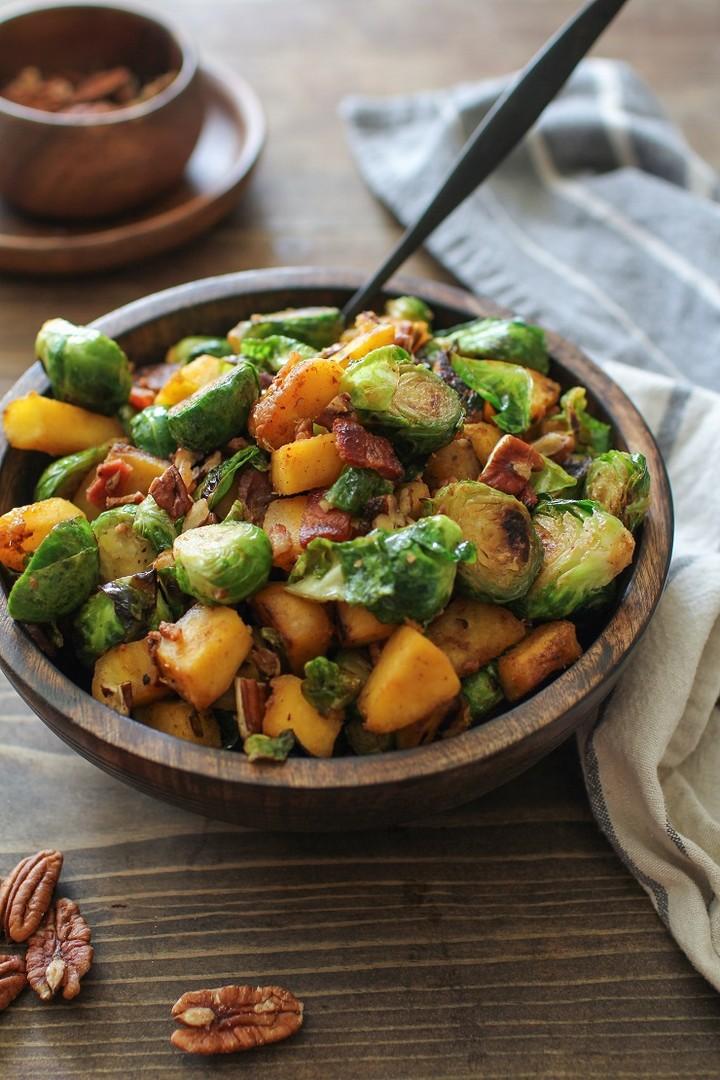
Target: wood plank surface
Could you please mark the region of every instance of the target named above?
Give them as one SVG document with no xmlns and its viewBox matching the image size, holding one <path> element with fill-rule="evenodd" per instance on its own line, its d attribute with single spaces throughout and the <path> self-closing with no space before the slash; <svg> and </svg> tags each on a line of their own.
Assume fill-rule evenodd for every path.
<svg viewBox="0 0 720 1080">
<path fill-rule="evenodd" d="M 0 686 L 0 876 L 23 854 L 51 844 L 67 853 L 61 893 L 78 899 L 93 928 L 97 959 L 77 1002 L 41 1005 L 28 990 L 0 1019 L 0 1076 L 5 1080 L 262 1074 L 288 1080 L 452 1077 L 716 1077 L 720 1072 L 720 1002 L 671 941 L 646 897 L 600 835 L 591 817 L 571 743 L 510 785 L 463 809 L 385 833 L 332 836 L 262 835 L 196 817 L 151 800 L 101 773 L 63 746 L 3 682 Z M 228 221 L 191 247 L 121 272 L 62 282 L 0 278 L 0 388 L 5 389 L 29 363 L 36 327 L 53 313 L 84 321 L 147 292 L 200 276 L 256 266 L 307 263 L 371 268 L 397 233 L 394 224 L 363 187 L 347 152 L 335 106 L 345 92 L 402 92 L 500 73 L 518 65 L 575 6 L 573 0 L 362 0 L 162 0 L 145 1 L 188 25 L 203 52 L 240 70 L 255 84 L 268 111 L 271 140 L 244 200 Z M 633 0 L 599 50 L 635 64 L 699 152 L 720 167 L 720 129 L 717 124 L 720 11 L 716 0 Z M 306 1026 L 295 1040 L 250 1056 L 208 1062 L 183 1059 L 169 1045 L 171 1004 L 185 990 L 242 980 L 285 984 L 306 1002 Z M 419 257 L 409 269 L 442 278 L 431 258 Z"/>
</svg>

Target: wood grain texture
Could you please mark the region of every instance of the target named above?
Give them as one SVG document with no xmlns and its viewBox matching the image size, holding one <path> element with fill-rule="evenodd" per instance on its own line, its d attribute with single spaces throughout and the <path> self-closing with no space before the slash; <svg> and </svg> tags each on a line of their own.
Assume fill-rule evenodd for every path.
<svg viewBox="0 0 720 1080">
<path fill-rule="evenodd" d="M 94 928 L 98 962 L 77 1002 L 42 1007 L 27 991 L 0 1020 L 0 1075 L 6 1080 L 142 1076 L 144 1080 L 228 1074 L 304 1080 L 431 1078 L 716 1078 L 720 1056 L 720 1005 L 716 994 L 691 968 L 660 924 L 646 897 L 600 836 L 589 812 L 572 745 L 566 745 L 523 777 L 466 808 L 388 833 L 342 837 L 258 835 L 193 816 L 141 795 L 96 769 L 66 748 L 0 680 L 0 873 L 21 855 L 50 843 L 66 850 L 66 891 L 82 903 Z M 0 278 L 0 389 L 4 392 L 29 364 L 36 327 L 52 312 L 83 322 L 147 292 L 197 277 L 256 266 L 311 262 L 368 269 L 380 259 L 398 231 L 362 184 L 350 162 L 334 107 L 344 92 L 396 93 L 499 73 L 518 66 L 575 6 L 574 0 L 443 0 L 366 0 L 361 4 L 328 0 L 145 0 L 151 8 L 178 17 L 193 33 L 204 55 L 228 62 L 256 85 L 269 112 L 271 139 L 243 203 L 222 226 L 189 247 L 127 271 L 60 283 Z M 599 53 L 631 61 L 653 87 L 696 149 L 720 168 L 720 128 L 717 124 L 718 0 L 634 0 L 600 44 Z M 250 1057 L 213 1063 L 184 1061 L 169 1047 L 169 1009 L 179 993 L 223 977 L 284 980 L 307 1003 L 307 1022 L 297 1040 Z M 433 260 L 421 255 L 411 271 L 446 279 Z"/>
</svg>

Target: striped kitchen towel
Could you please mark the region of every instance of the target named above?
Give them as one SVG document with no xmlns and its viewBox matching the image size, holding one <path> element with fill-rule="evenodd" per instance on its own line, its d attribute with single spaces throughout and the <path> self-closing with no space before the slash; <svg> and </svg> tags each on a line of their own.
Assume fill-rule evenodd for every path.
<svg viewBox="0 0 720 1080">
<path fill-rule="evenodd" d="M 661 917 L 695 966 L 720 990 L 720 488 L 714 481 L 716 447 L 720 424 L 720 368 L 720 180 L 667 121 L 651 93 L 626 65 L 596 58 L 584 62 L 523 143 L 488 182 L 453 213 L 428 242 L 429 250 L 468 287 L 575 340 L 622 385 L 648 419 L 667 461 L 675 501 L 676 537 L 670 581 L 649 629 L 594 728 L 581 734 L 579 745 L 588 793 L 597 821 L 623 861 L 647 891 Z M 498 81 L 387 100 L 349 99 L 341 106 L 359 168 L 374 191 L 404 223 L 418 212 L 501 87 Z"/>
</svg>

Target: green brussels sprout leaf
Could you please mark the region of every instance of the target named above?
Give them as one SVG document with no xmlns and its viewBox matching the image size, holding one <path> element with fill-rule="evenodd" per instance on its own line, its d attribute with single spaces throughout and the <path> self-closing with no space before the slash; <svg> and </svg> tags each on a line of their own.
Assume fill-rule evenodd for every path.
<svg viewBox="0 0 720 1080">
<path fill-rule="evenodd" d="M 249 464 L 259 471 L 267 471 L 269 467 L 269 460 L 267 455 L 257 447 L 252 444 L 239 450 L 230 458 L 211 469 L 196 494 L 195 499 L 202 498 L 206 499 L 211 510 L 229 493 L 236 475 L 239 470 Z"/>
<path fill-rule="evenodd" d="M 344 319 L 341 311 L 334 307 L 306 307 L 308 308 L 288 309 L 273 313 L 254 315 L 249 319 L 237 325 L 230 333 L 229 337 L 233 345 L 248 338 L 267 338 L 271 336 L 281 336 L 293 339 L 319 350 L 336 342 L 344 329 Z"/>
<path fill-rule="evenodd" d="M 281 763 L 285 761 L 294 747 L 296 741 L 293 731 L 289 729 L 274 738 L 261 734 L 252 734 L 244 740 L 243 749 L 251 763 L 262 761 Z"/>
<path fill-rule="evenodd" d="M 471 390 L 490 403 L 496 411 L 494 421 L 502 431 L 513 434 L 523 433 L 530 426 L 533 391 L 533 379 L 526 367 L 500 361 L 472 359 L 462 356 L 454 356 L 450 362 L 453 371 Z"/>
<path fill-rule="evenodd" d="M 134 415 L 129 422 L 129 435 L 136 446 L 144 451 L 160 458 L 169 458 L 177 448 L 177 443 L 169 432 L 168 409 L 162 405 L 151 405 Z"/>
<path fill-rule="evenodd" d="M 433 318 L 433 312 L 425 302 L 417 297 L 404 295 L 390 299 L 386 302 L 385 309 L 387 315 L 392 319 L 398 320 L 423 321 L 430 324 Z"/>
<path fill-rule="evenodd" d="M 611 426 L 591 416 L 587 411 L 587 395 L 584 387 L 572 387 L 560 398 L 561 412 L 549 418 L 546 424 L 548 430 L 568 431 L 574 433 L 578 450 L 595 456 L 609 450 L 611 442 Z"/>
<path fill-rule="evenodd" d="M 530 484 L 537 494 L 545 494 L 552 495 L 564 490 L 569 495 L 568 489 L 577 487 L 577 479 L 564 470 L 559 464 L 542 454 L 544 462 L 544 469 L 531 473 Z"/>
<path fill-rule="evenodd" d="M 108 415 L 115 413 L 128 399 L 132 383 L 130 368 L 126 355 L 115 342 L 91 327 L 77 326 L 63 319 L 51 319 L 42 326 L 36 338 L 36 352 L 46 370 L 55 398 Z"/>
<path fill-rule="evenodd" d="M 585 478 L 584 492 L 585 498 L 593 500 L 620 520 L 632 532 L 640 525 L 649 507 L 650 485 L 650 476 L 644 454 L 611 450 L 593 459 Z"/>
<path fill-rule="evenodd" d="M 159 506 L 152 495 L 147 495 L 143 502 L 138 505 L 134 516 L 133 525 L 134 532 L 152 546 L 156 554 L 172 548 L 173 544 L 178 532 L 177 523 L 172 520 L 167 512 Z"/>
<path fill-rule="evenodd" d="M 348 744 L 355 755 L 362 756 L 387 752 L 395 748 L 395 737 L 394 733 L 384 734 L 377 734 L 366 730 L 360 716 L 352 716 L 344 726 L 344 731 Z"/>
<path fill-rule="evenodd" d="M 227 339 L 208 336 L 188 336 L 175 343 L 166 353 L 165 362 L 171 364 L 178 364 L 183 366 L 202 355 L 209 355 L 222 358 L 233 354 L 233 349 Z"/>
<path fill-rule="evenodd" d="M 185 593 L 207 604 L 236 604 L 258 590 L 267 582 L 272 562 L 272 550 L 269 539 L 263 530 L 247 522 L 222 523 L 191 529 L 176 538 L 173 547 L 178 585 Z"/>
<path fill-rule="evenodd" d="M 312 347 L 294 339 L 280 335 L 273 335 L 265 338 L 248 337 L 243 339 L 240 345 L 240 355 L 250 360 L 262 369 L 275 373 L 279 371 L 287 361 L 291 354 L 295 353 L 304 359 L 311 358 L 317 354 L 317 350 Z"/>
<path fill-rule="evenodd" d="M 38 501 L 54 497 L 68 497 L 74 494 L 84 475 L 94 466 L 105 460 L 111 444 L 109 442 L 99 446 L 76 452 L 51 462 L 42 473 L 35 486 L 34 499 Z"/>
<path fill-rule="evenodd" d="M 339 510 L 355 515 L 361 512 L 370 499 L 393 492 L 393 484 L 382 477 L 375 470 L 350 466 L 346 466 L 338 478 L 325 494 L 324 499 L 331 506 Z"/>
<path fill-rule="evenodd" d="M 481 359 L 489 359 L 511 362 L 547 374 L 550 366 L 544 331 L 539 327 L 525 322 L 521 319 L 484 318 L 474 320 L 440 333 L 441 339 L 451 342 L 460 356 Z"/>
<path fill-rule="evenodd" d="M 99 573 L 98 547 L 90 525 L 83 516 L 60 522 L 52 529 L 37 548 L 21 576 L 15 581 L 8 598 L 8 610 L 13 619 L 39 623 L 54 622 L 69 614 L 83 604 L 97 584 Z"/>
<path fill-rule="evenodd" d="M 304 668 L 305 677 L 302 683 L 302 692 L 306 699 L 323 715 L 328 715 L 341 710 L 355 700 L 362 688 L 363 682 L 361 676 L 322 655 L 307 662 Z"/>
<path fill-rule="evenodd" d="M 470 676 L 462 680 L 461 694 L 469 709 L 472 722 L 476 722 L 484 717 L 502 700 L 504 696 L 497 679 L 497 666 L 492 662 Z"/>
<path fill-rule="evenodd" d="M 168 428 L 170 436 L 182 447 L 207 454 L 245 431 L 249 413 L 260 392 L 257 371 L 254 365 L 244 359 L 228 372 L 172 407 L 168 414 Z"/>
</svg>

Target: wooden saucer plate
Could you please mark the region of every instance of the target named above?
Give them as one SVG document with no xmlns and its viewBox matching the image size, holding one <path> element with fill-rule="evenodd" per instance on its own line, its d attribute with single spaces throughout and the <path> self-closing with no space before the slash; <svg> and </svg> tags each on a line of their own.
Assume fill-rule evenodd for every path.
<svg viewBox="0 0 720 1080">
<path fill-rule="evenodd" d="M 202 77 L 206 100 L 206 115 L 199 141 L 190 159 L 182 184 L 145 207 L 106 222 L 59 225 L 23 217 L 0 199 L 0 270 L 38 275 L 69 275 L 121 266 L 184 244 L 219 221 L 235 204 L 263 146 L 266 130 L 264 113 L 254 90 L 238 74 L 213 66 L 203 68 Z"/>
</svg>

